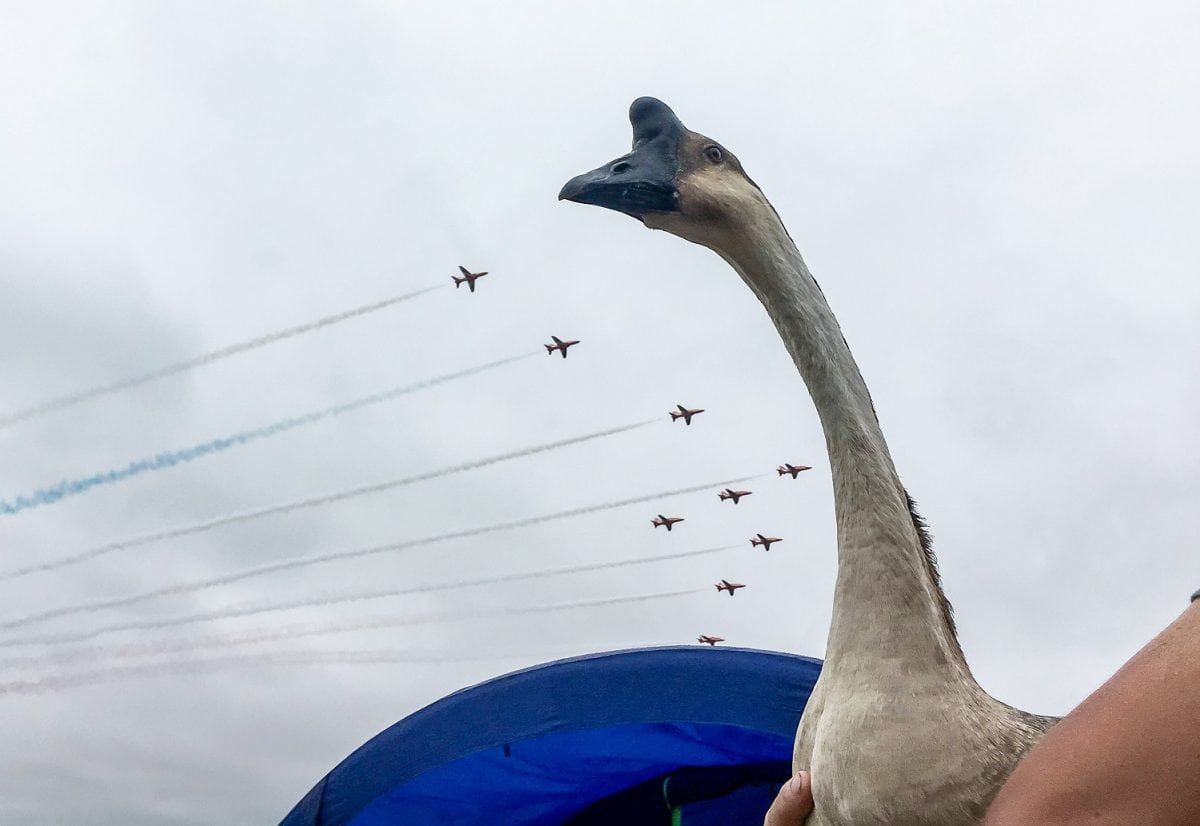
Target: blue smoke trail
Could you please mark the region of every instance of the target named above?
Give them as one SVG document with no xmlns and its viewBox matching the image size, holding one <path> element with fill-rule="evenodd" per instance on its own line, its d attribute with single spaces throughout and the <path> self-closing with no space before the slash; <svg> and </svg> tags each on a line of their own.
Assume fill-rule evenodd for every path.
<svg viewBox="0 0 1200 826">
<path fill-rule="evenodd" d="M 12 500 L 0 500 L 0 515 L 12 515 L 28 509 L 57 502 L 67 497 L 80 494 L 94 487 L 116 483 L 146 472 L 165 469 L 238 446 L 328 418 L 502 366 L 538 354 L 530 352 L 428 379 L 414 384 L 392 388 L 339 405 L 302 415 L 281 420 L 262 427 L 237 433 L 187 448 L 132 462 L 127 466 L 72 480 L 66 480 Z"/>
<path fill-rule="evenodd" d="M 119 550 L 123 551 L 148 544 L 181 537 L 267 516 L 288 513 L 302 509 L 322 506 L 365 495 L 373 494 L 476 469 L 626 432 L 653 424 L 660 420 L 656 418 L 634 423 L 480 458 L 422 473 L 255 509 L 236 512 L 211 519 L 103 544 L 71 555 L 0 572 L 0 582 L 36 573 L 51 571 L 85 562 Z"/>
</svg>

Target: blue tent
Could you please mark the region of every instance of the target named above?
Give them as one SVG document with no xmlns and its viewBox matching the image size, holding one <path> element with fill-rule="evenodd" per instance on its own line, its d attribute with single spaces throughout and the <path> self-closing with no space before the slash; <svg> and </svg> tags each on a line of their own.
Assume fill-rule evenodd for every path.
<svg viewBox="0 0 1200 826">
<path fill-rule="evenodd" d="M 570 824 L 574 826 L 618 822 L 625 826 L 759 822 L 772 796 L 789 774 L 791 744 L 798 719 L 819 673 L 820 660 L 759 650 L 690 646 L 627 650 L 576 657 L 524 669 L 451 694 L 396 723 L 359 748 L 318 783 L 284 819 L 281 826 L 377 826 L 381 824 Z"/>
</svg>

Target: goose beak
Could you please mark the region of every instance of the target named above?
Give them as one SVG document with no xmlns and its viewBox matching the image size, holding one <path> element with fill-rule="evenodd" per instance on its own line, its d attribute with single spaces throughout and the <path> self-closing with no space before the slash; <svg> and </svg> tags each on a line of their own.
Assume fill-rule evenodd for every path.
<svg viewBox="0 0 1200 826">
<path fill-rule="evenodd" d="M 565 184 L 559 194 L 559 199 L 609 208 L 639 219 L 652 212 L 678 212 L 679 193 L 675 182 L 679 167 L 677 152 L 680 140 L 686 130 L 668 106 L 652 98 L 640 98 L 631 105 L 630 118 L 634 134 L 633 151 L 591 171 L 575 177 Z"/>
<path fill-rule="evenodd" d="M 668 212 L 677 210 L 678 193 L 671 178 L 653 174 L 653 170 L 639 170 L 634 167 L 632 156 L 625 156 L 596 169 L 573 178 L 565 184 L 559 194 L 559 199 L 604 207 L 641 219 L 649 212 Z"/>
</svg>

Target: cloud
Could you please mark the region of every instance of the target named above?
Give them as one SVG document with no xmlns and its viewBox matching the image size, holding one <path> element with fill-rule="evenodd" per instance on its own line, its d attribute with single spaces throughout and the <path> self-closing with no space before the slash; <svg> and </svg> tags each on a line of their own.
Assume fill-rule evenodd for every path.
<svg viewBox="0 0 1200 826">
<path fill-rule="evenodd" d="M 1200 209 L 1192 80 L 1200 68 L 1190 5 L 1046 10 L 1035 18 L 1012 6 L 752 7 L 615 3 L 597 7 L 374 4 L 7 9 L 0 73 L 8 82 L 0 187 L 19 196 L 0 204 L 0 409 L 11 412 L 311 319 L 450 278 L 459 264 L 491 272 L 473 296 L 461 290 L 378 314 L 0 431 L 0 490 L 19 491 L 144 455 L 146 445 L 192 445 L 197 433 L 233 433 L 285 410 L 320 410 L 371 391 L 532 348 L 552 334 L 585 340 L 566 361 L 541 359 L 261 440 L 215 459 L 109 486 L 0 522 L 6 571 L 104 544 L 441 468 L 661 412 L 663 426 L 337 503 L 247 521 L 1 584 L 7 617 L 108 600 L 339 548 L 362 548 L 723 477 L 732 467 L 767 473 L 782 460 L 814 465 L 800 480 L 763 478 L 737 509 L 698 493 L 669 538 L 637 507 L 527 527 L 519 537 L 465 537 L 457 554 L 382 554 L 304 568 L 120 609 L 114 624 L 376 588 L 491 576 L 738 542 L 759 530 L 786 538 L 777 555 L 725 554 L 648 568 L 641 588 L 671 591 L 682 574 L 750 583 L 736 600 L 689 599 L 630 607 L 597 624 L 587 611 L 411 628 L 404 645 L 454 656 L 534 633 L 546 650 L 583 653 L 611 643 L 689 641 L 702 631 L 752 646 L 821 655 L 831 612 L 836 543 L 823 437 L 802 384 L 756 299 L 716 256 L 618 216 L 554 201 L 562 182 L 628 147 L 627 103 L 642 93 L 665 98 L 688 124 L 728 144 L 780 211 L 830 300 L 869 385 L 900 472 L 929 519 L 970 664 L 985 686 L 1007 702 L 1050 714 L 1070 708 L 1182 608 L 1197 579 L 1186 519 L 1195 485 L 1199 285 L 1191 219 Z M 433 699 L 533 658 L 515 661 L 213 669 L 86 686 L 0 702 L 0 820 L 27 823 L 232 823 L 276 820 L 328 769 L 380 729 Z M 606 597 L 621 590 L 621 571 L 592 571 L 553 593 L 550 579 L 404 598 L 414 614 Z M 311 623 L 368 620 L 370 605 L 303 608 Z M 397 649 L 394 629 L 346 633 L 339 647 Z M 678 402 L 708 409 L 691 428 L 669 428 L 665 412 Z M 45 633 L 86 632 L 93 618 L 48 620 Z M 250 627 L 236 619 L 214 622 L 213 633 L 236 634 Z"/>
</svg>

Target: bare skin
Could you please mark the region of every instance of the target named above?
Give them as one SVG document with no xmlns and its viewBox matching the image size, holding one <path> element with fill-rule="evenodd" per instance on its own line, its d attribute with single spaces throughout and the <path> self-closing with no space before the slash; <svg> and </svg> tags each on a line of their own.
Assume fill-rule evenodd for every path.
<svg viewBox="0 0 1200 826">
<path fill-rule="evenodd" d="M 988 810 L 986 826 L 1010 826 L 1033 823 L 1078 824 L 1200 824 L 1200 601 L 1196 602 L 1130 660 L 1116 674 L 1045 735 L 1017 767 Z"/>
<path fill-rule="evenodd" d="M 765 817 L 764 826 L 799 826 L 812 811 L 814 806 L 810 778 L 808 772 L 800 771 L 781 788 Z"/>
<path fill-rule="evenodd" d="M 984 826 L 1027 826 L 1031 824 L 1107 826 L 1121 824 L 1200 824 L 1200 600 L 1127 662 L 1116 674 L 1046 734 L 1020 762 L 988 810 Z M 803 771 L 782 788 L 763 826 L 800 826 L 813 808 L 811 782 Z"/>
</svg>

